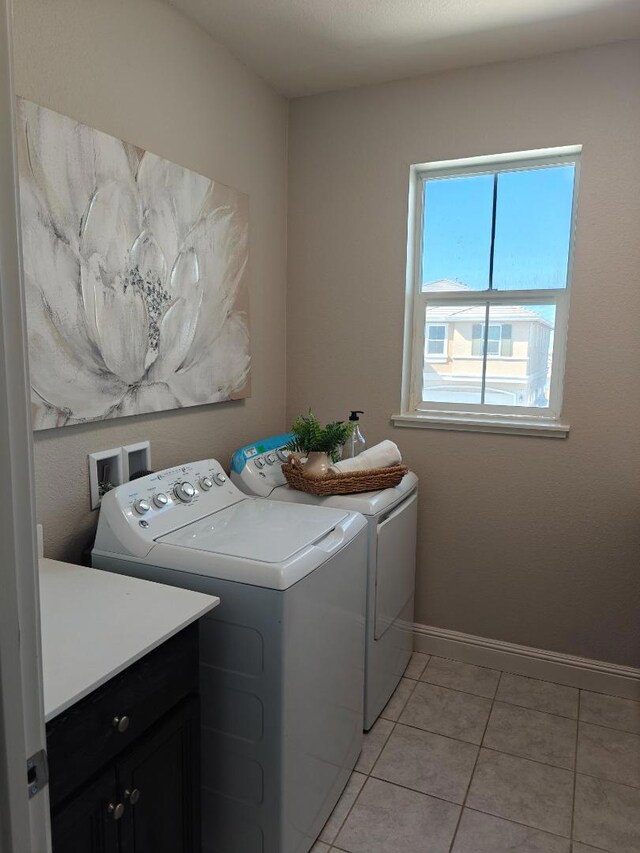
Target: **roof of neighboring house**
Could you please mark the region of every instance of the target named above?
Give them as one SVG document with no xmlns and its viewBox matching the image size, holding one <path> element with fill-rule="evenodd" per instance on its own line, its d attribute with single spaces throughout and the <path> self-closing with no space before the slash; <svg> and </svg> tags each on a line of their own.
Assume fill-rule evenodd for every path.
<svg viewBox="0 0 640 853">
<path fill-rule="evenodd" d="M 448 304 L 450 305 L 429 305 L 427 322 L 431 323 L 458 322 L 479 322 L 484 323 L 486 314 L 485 304 L 463 305 Z M 536 322 L 553 330 L 553 323 L 544 318 L 534 311 L 522 306 L 510 305 L 492 304 L 490 314 L 490 323 L 525 322 Z M 480 294 L 467 285 L 447 279 L 443 279 L 423 285 L 422 292 L 438 292 L 467 291 L 471 294 Z"/>
<path fill-rule="evenodd" d="M 427 283 L 423 283 L 422 288 L 423 292 L 440 291 L 446 292 L 455 291 L 470 291 L 473 289 L 460 282 L 447 279 L 441 279 Z"/>
</svg>

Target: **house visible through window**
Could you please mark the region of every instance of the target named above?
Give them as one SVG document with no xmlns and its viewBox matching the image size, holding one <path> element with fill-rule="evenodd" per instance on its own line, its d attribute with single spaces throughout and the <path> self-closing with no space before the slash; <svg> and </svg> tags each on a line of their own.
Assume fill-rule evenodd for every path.
<svg viewBox="0 0 640 853">
<path fill-rule="evenodd" d="M 403 398 L 403 415 L 455 415 L 456 419 L 527 417 L 528 421 L 558 422 L 561 414 L 566 328 L 579 148 L 554 151 L 413 167 L 414 229 L 410 240 L 413 274 L 407 310 L 412 314 L 407 352 Z"/>
</svg>

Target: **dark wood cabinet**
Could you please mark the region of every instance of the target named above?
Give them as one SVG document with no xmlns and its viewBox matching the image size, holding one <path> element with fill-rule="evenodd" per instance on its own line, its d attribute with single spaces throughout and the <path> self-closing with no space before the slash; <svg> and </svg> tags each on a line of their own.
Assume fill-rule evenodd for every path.
<svg viewBox="0 0 640 853">
<path fill-rule="evenodd" d="M 118 853 L 119 849 L 118 828 L 117 823 L 108 812 L 108 805 L 115 802 L 116 792 L 114 769 L 110 769 L 102 774 L 93 782 L 88 784 L 64 806 L 52 814 L 52 842 L 54 853 Z"/>
<path fill-rule="evenodd" d="M 47 725 L 50 772 L 53 853 L 200 853 L 199 788 L 199 699 L 197 695 L 198 650 L 196 624 L 176 636 Z"/>
<path fill-rule="evenodd" d="M 119 762 L 117 768 L 119 789 L 123 792 L 125 811 L 121 824 L 121 853 L 193 853 L 200 850 L 198 811 L 199 789 L 199 777 L 195 751 L 198 743 L 199 721 L 198 704 L 196 699 L 187 702 Z"/>
</svg>

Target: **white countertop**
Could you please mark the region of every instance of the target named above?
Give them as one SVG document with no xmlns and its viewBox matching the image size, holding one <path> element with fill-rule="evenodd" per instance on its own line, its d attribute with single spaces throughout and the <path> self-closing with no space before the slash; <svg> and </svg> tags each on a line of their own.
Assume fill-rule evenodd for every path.
<svg viewBox="0 0 640 853">
<path fill-rule="evenodd" d="M 42 558 L 40 562 L 40 594 L 45 720 L 50 720 L 219 604 L 217 597 L 108 572 Z"/>
</svg>

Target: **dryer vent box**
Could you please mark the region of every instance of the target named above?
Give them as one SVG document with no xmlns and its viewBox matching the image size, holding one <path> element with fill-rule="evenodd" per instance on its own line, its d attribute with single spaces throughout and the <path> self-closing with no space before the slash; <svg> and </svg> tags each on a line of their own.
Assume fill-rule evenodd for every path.
<svg viewBox="0 0 640 853">
<path fill-rule="evenodd" d="M 121 450 L 123 482 L 127 482 L 134 478 L 142 472 L 146 472 L 150 471 L 151 460 L 150 451 L 150 442 L 147 440 L 139 443 L 123 446 Z"/>
</svg>

